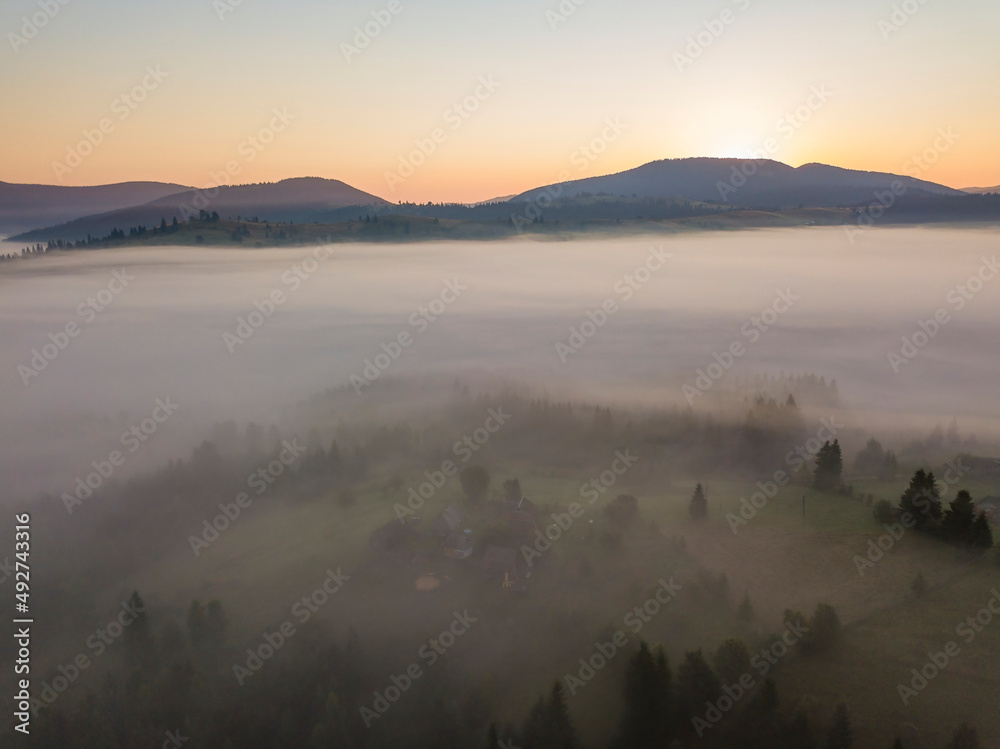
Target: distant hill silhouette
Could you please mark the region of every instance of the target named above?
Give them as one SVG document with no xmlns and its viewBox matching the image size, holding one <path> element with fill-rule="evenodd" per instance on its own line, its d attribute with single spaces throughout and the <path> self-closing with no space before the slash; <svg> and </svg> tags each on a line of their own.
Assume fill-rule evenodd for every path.
<svg viewBox="0 0 1000 749">
<path fill-rule="evenodd" d="M 963 192 L 971 194 L 985 194 L 1000 193 L 1000 185 L 992 187 L 972 187 L 962 188 Z"/>
<path fill-rule="evenodd" d="M 687 158 L 655 161 L 617 174 L 581 179 L 534 189 L 513 198 L 511 202 L 528 200 L 550 192 L 557 192 L 564 198 L 585 194 L 627 197 L 680 198 L 751 208 L 775 208 L 852 206 L 872 202 L 874 190 L 887 189 L 894 180 L 900 180 L 907 188 L 906 193 L 911 196 L 960 195 L 961 191 L 926 181 L 885 173 L 850 170 L 821 164 L 808 164 L 795 168 L 774 160 Z M 742 167 L 753 174 L 748 177 L 738 172 Z M 720 191 L 719 184 L 727 186 Z"/>
<path fill-rule="evenodd" d="M 48 185 L 8 183 L 0 181 L 0 236 L 6 236 L 38 227 L 61 223 L 86 216 L 120 209 L 141 204 L 188 189 L 182 185 L 154 182 L 129 182 L 89 187 L 76 187 Z"/>
<path fill-rule="evenodd" d="M 655 220 L 704 216 L 732 209 L 777 210 L 866 206 L 898 180 L 906 188 L 893 213 L 896 220 L 921 221 L 923 211 L 929 220 L 995 220 L 998 213 L 993 201 L 971 201 L 976 195 L 912 177 L 847 169 L 819 164 L 808 164 L 795 168 L 774 160 L 687 158 L 651 162 L 620 173 L 577 180 L 535 189 L 510 198 L 471 204 L 394 204 L 337 180 L 310 177 L 201 190 L 163 183 L 137 182 L 97 187 L 78 188 L 0 183 L 0 235 L 4 234 L 2 220 L 14 228 L 33 227 L 9 238 L 17 242 L 73 241 L 109 235 L 113 229 L 158 225 L 197 216 L 202 209 L 224 218 L 257 218 L 262 221 L 329 224 L 355 219 L 362 214 L 387 211 L 434 218 L 510 222 L 530 222 L 539 212 L 528 213 L 524 202 L 543 195 L 554 199 L 539 201 L 545 221 L 621 220 L 636 218 Z M 984 194 L 998 188 L 970 188 Z"/>
<path fill-rule="evenodd" d="M 11 240 L 31 242 L 53 239 L 72 240 L 106 235 L 113 229 L 144 225 L 151 228 L 164 218 L 170 224 L 174 216 L 181 222 L 202 210 L 218 212 L 223 218 L 254 217 L 274 222 L 327 223 L 355 217 L 366 207 L 372 208 L 390 205 L 382 199 L 352 187 L 341 181 L 311 177 L 286 179 L 275 183 L 263 183 L 196 190 L 186 188 L 143 204 L 81 218 L 58 225 L 35 229 L 15 236 Z"/>
</svg>

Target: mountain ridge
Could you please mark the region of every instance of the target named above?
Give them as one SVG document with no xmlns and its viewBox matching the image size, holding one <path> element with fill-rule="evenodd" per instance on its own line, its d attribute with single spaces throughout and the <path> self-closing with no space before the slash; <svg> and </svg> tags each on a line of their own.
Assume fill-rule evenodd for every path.
<svg viewBox="0 0 1000 749">
<path fill-rule="evenodd" d="M 889 173 L 847 169 L 815 162 L 793 167 L 775 160 L 702 157 L 655 160 L 621 172 L 541 186 L 524 192 L 513 198 L 512 202 L 536 201 L 542 195 L 555 194 L 562 198 L 576 197 L 583 193 L 662 198 L 682 198 L 752 208 L 824 207 L 860 204 L 872 201 L 874 190 L 888 189 L 898 179 L 910 193 L 917 195 L 960 195 L 962 191 L 917 178 Z"/>
</svg>

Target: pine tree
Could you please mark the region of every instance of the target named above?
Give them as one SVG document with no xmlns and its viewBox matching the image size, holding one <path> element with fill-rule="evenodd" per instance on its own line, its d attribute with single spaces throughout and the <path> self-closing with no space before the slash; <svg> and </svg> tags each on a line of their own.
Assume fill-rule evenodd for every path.
<svg viewBox="0 0 1000 749">
<path fill-rule="evenodd" d="M 576 749 L 577 745 L 575 733 L 565 701 L 564 689 L 561 682 L 555 681 L 547 700 L 540 697 L 533 707 L 525 724 L 523 732 L 524 749 Z"/>
<path fill-rule="evenodd" d="M 839 487 L 842 483 L 842 477 L 843 463 L 841 451 L 838 440 L 834 440 L 833 443 L 825 442 L 818 452 L 815 459 L 814 486 L 819 489 L 829 489 Z"/>
<path fill-rule="evenodd" d="M 745 595 L 737 610 L 738 617 L 745 622 L 751 622 L 755 614 L 753 606 L 749 598 L 748 592 Z"/>
<path fill-rule="evenodd" d="M 785 746 L 796 749 L 816 749 L 817 743 L 811 726 L 810 726 L 807 714 L 802 711 L 798 711 L 784 732 L 785 738 Z"/>
<path fill-rule="evenodd" d="M 146 608 L 143 600 L 139 595 L 137 591 L 133 591 L 127 603 L 127 609 L 135 613 L 134 621 L 123 629 L 123 640 L 128 657 L 135 662 L 149 658 L 152 654 L 153 636 L 146 612 Z"/>
<path fill-rule="evenodd" d="M 973 525 L 975 521 L 975 516 L 973 503 L 970 493 L 966 490 L 961 490 L 950 504 L 948 509 L 944 514 L 941 526 L 942 533 L 949 542 L 959 545 L 968 546 L 972 544 L 973 536 Z"/>
<path fill-rule="evenodd" d="M 221 603 L 219 600 L 214 599 L 208 603 L 205 621 L 205 633 L 206 641 L 214 647 L 218 647 L 223 643 L 225 634 L 228 624 L 226 616 Z"/>
<path fill-rule="evenodd" d="M 625 677 L 625 711 L 619 727 L 617 746 L 639 749 L 652 749 L 668 745 L 672 736 L 671 673 L 663 647 L 659 647 L 652 653 L 645 641 L 640 641 L 639 648 L 628 664 Z"/>
<path fill-rule="evenodd" d="M 722 684 L 717 674 L 710 668 L 701 650 L 687 652 L 683 661 L 678 668 L 678 680 L 677 691 L 680 714 L 685 721 L 703 713 L 706 702 L 714 702 L 722 695 Z"/>
<path fill-rule="evenodd" d="M 942 512 L 940 493 L 933 473 L 927 473 L 922 469 L 918 469 L 910 481 L 909 485 L 901 497 L 899 508 L 901 513 L 909 513 L 917 529 L 923 529 L 927 523 L 940 519 Z"/>
<path fill-rule="evenodd" d="M 750 653 L 746 643 L 743 639 L 734 637 L 728 639 L 721 644 L 714 655 L 713 662 L 716 671 L 726 684 L 736 684 L 744 674 L 752 673 Z"/>
<path fill-rule="evenodd" d="M 976 517 L 973 523 L 971 535 L 971 544 L 972 548 L 989 549 L 993 547 L 993 540 L 991 528 L 989 522 L 984 513 L 979 513 Z"/>
<path fill-rule="evenodd" d="M 547 707 L 548 720 L 551 727 L 551 737 L 549 746 L 553 749 L 574 749 L 577 745 L 575 733 L 565 700 L 565 695 L 562 683 L 558 680 L 553 683 Z"/>
<path fill-rule="evenodd" d="M 951 740 L 945 749 L 979 749 L 979 745 L 978 734 L 976 729 L 966 724 L 962 724 L 954 733 Z"/>
<path fill-rule="evenodd" d="M 879 478 L 884 480 L 894 478 L 898 472 L 898 460 L 893 452 L 887 451 L 878 472 Z"/>
<path fill-rule="evenodd" d="M 203 604 L 198 600 L 193 600 L 189 608 L 187 619 L 188 636 L 192 646 L 197 647 L 204 643 L 208 634 L 206 613 Z"/>
<path fill-rule="evenodd" d="M 852 749 L 854 744 L 853 739 L 853 732 L 849 720 L 846 704 L 842 701 L 836 706 L 825 746 L 825 749 Z"/>
<path fill-rule="evenodd" d="M 843 627 L 834 608 L 827 604 L 819 603 L 812 618 L 809 622 L 808 630 L 802 638 L 800 646 L 803 651 L 811 653 L 822 652 L 832 647 L 840 639 Z"/>
<path fill-rule="evenodd" d="M 870 438 L 863 450 L 858 453 L 855 459 L 855 471 L 860 474 L 867 475 L 874 474 L 878 472 L 885 458 L 885 454 L 879 441 L 874 438 Z"/>
<path fill-rule="evenodd" d="M 693 520 L 700 520 L 706 518 L 708 513 L 708 509 L 707 500 L 701 483 L 698 483 L 695 489 L 689 505 L 689 512 Z"/>
<path fill-rule="evenodd" d="M 496 749 L 500 744 L 497 727 L 495 722 L 491 722 L 489 726 L 484 749 Z"/>
</svg>

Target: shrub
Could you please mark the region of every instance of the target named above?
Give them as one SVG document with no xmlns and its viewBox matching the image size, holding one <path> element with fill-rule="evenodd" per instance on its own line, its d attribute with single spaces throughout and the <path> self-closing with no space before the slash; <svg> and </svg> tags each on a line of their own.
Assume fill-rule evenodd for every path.
<svg viewBox="0 0 1000 749">
<path fill-rule="evenodd" d="M 890 523 L 898 520 L 898 511 L 888 500 L 882 499 L 876 503 L 872 514 L 879 523 Z"/>
</svg>

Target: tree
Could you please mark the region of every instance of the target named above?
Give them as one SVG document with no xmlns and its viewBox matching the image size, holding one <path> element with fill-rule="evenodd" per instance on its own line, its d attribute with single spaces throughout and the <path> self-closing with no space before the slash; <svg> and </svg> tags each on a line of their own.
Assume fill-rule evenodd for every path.
<svg viewBox="0 0 1000 749">
<path fill-rule="evenodd" d="M 666 655 L 662 647 L 658 647 L 655 652 L 650 651 L 648 644 L 642 639 L 637 651 L 628 662 L 625 677 L 625 710 L 619 726 L 616 746 L 640 749 L 654 749 L 668 745 L 672 736 L 671 673 Z"/>
<path fill-rule="evenodd" d="M 495 722 L 491 722 L 489 726 L 484 749 L 497 749 L 497 747 L 501 745 L 499 739 L 498 730 Z"/>
<path fill-rule="evenodd" d="M 707 518 L 708 510 L 707 500 L 701 483 L 697 483 L 689 505 L 689 512 L 692 518 L 696 520 L 701 520 Z"/>
<path fill-rule="evenodd" d="M 834 440 L 832 444 L 827 440 L 817 453 L 815 460 L 814 486 L 819 489 L 832 489 L 841 485 L 843 465 L 841 450 L 838 440 Z"/>
<path fill-rule="evenodd" d="M 726 684 L 736 684 L 744 674 L 752 673 L 751 659 L 746 642 L 740 638 L 729 638 L 722 643 L 717 650 L 713 659 L 713 664 L 716 671 Z"/>
<path fill-rule="evenodd" d="M 833 646 L 841 636 L 843 627 L 833 607 L 826 604 L 819 603 L 809 624 L 809 629 L 804 635 L 801 641 L 801 646 L 804 651 L 814 653 L 826 650 Z"/>
<path fill-rule="evenodd" d="M 895 522 L 898 518 L 899 514 L 897 510 L 888 500 L 880 499 L 875 505 L 873 509 L 873 515 L 878 522 L 883 524 Z"/>
<path fill-rule="evenodd" d="M 745 593 L 744 597 L 737 610 L 737 614 L 740 619 L 745 622 L 749 622 L 753 620 L 755 613 L 754 608 L 749 598 L 748 593 Z"/>
<path fill-rule="evenodd" d="M 815 749 L 817 745 L 816 740 L 809 722 L 807 714 L 800 710 L 796 714 L 784 732 L 785 742 L 785 746 L 796 749 Z"/>
<path fill-rule="evenodd" d="M 462 490 L 469 502 L 476 503 L 480 503 L 487 495 L 490 482 L 490 477 L 486 469 L 478 465 L 472 465 L 462 470 L 459 475 Z"/>
<path fill-rule="evenodd" d="M 853 745 L 853 732 L 849 720 L 846 704 L 842 700 L 835 709 L 831 725 L 825 746 L 825 749 L 852 749 Z"/>
<path fill-rule="evenodd" d="M 893 452 L 887 451 L 878 472 L 879 478 L 885 480 L 892 479 L 897 475 L 899 470 L 898 465 L 898 460 Z"/>
<path fill-rule="evenodd" d="M 917 529 L 923 529 L 928 522 L 937 521 L 942 515 L 940 492 L 932 472 L 926 472 L 922 469 L 918 469 L 910 481 L 909 485 L 901 497 L 899 508 L 901 513 L 908 513 L 912 518 Z"/>
<path fill-rule="evenodd" d="M 205 624 L 206 641 L 214 647 L 220 646 L 223 642 L 228 623 L 227 618 L 221 603 L 218 599 L 214 599 L 208 603 Z"/>
<path fill-rule="evenodd" d="M 917 597 L 923 597 L 926 593 L 928 589 L 928 584 L 922 572 L 918 572 L 911 585 L 911 589 Z"/>
<path fill-rule="evenodd" d="M 678 669 L 678 680 L 677 691 L 680 714 L 685 721 L 689 721 L 692 717 L 703 713 L 706 702 L 714 702 L 722 695 L 722 684 L 717 674 L 711 669 L 701 650 L 685 652 L 685 657 Z"/>
<path fill-rule="evenodd" d="M 151 655 L 153 639 L 151 628 L 148 619 L 144 602 L 136 590 L 132 592 L 126 607 L 135 613 L 135 617 L 131 624 L 123 629 L 123 641 L 129 657 L 135 662 L 146 658 Z"/>
<path fill-rule="evenodd" d="M 989 549 L 993 547 L 993 540 L 991 528 L 989 523 L 984 513 L 978 513 L 972 527 L 971 544 L 972 548 Z"/>
<path fill-rule="evenodd" d="M 565 701 L 564 690 L 561 681 L 554 681 L 548 700 L 540 698 L 532 709 L 524 729 L 524 749 L 577 749 L 576 736 Z"/>
<path fill-rule="evenodd" d="M 976 729 L 966 724 L 962 724 L 954 733 L 952 738 L 945 749 L 978 749 L 979 745 L 978 734 Z"/>
<path fill-rule="evenodd" d="M 885 453 L 879 441 L 873 438 L 870 438 L 864 449 L 859 452 L 855 459 L 855 470 L 858 474 L 869 475 L 878 473 L 885 459 Z"/>
<path fill-rule="evenodd" d="M 967 546 L 972 545 L 973 527 L 975 520 L 974 505 L 970 493 L 966 490 L 960 490 L 955 498 L 950 504 L 948 509 L 944 514 L 941 526 L 942 535 L 948 541 L 956 545 Z"/>
<path fill-rule="evenodd" d="M 188 611 L 187 622 L 188 636 L 192 646 L 198 647 L 205 641 L 207 634 L 207 628 L 206 613 L 203 604 L 197 599 L 192 601 Z"/>
</svg>

